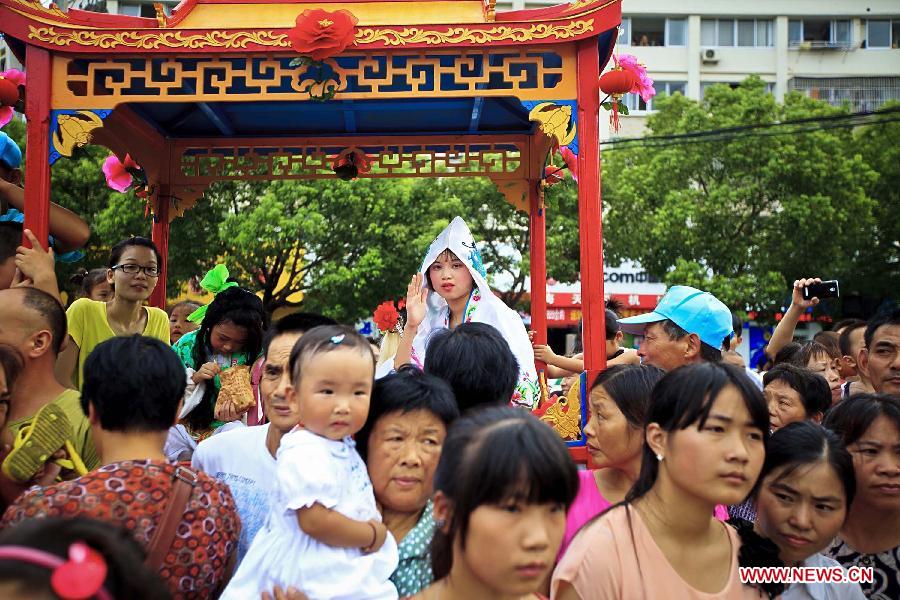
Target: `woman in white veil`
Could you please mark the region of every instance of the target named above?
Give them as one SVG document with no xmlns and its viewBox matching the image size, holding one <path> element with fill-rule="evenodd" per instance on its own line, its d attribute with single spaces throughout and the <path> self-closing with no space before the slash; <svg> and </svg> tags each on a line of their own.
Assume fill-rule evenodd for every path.
<svg viewBox="0 0 900 600">
<path fill-rule="evenodd" d="M 393 360 L 382 363 L 378 376 L 386 374 L 391 367 L 396 368 L 408 363 L 423 367 L 430 335 L 441 329 L 452 329 L 462 323 L 477 322 L 489 324 L 496 328 L 508 343 L 518 363 L 519 377 L 511 403 L 531 409 L 536 407 L 540 393 L 535 370 L 532 345 L 520 316 L 490 291 L 481 257 L 470 231 L 461 217 L 456 217 L 431 244 L 419 272 L 413 276 L 407 291 L 407 320 L 402 339 Z"/>
</svg>

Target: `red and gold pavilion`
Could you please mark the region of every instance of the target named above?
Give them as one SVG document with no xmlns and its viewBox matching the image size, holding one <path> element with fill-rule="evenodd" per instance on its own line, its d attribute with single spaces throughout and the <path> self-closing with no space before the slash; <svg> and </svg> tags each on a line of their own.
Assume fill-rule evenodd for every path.
<svg viewBox="0 0 900 600">
<path fill-rule="evenodd" d="M 214 180 L 333 178 L 335 161 L 354 152 L 366 157 L 369 169 L 359 177 L 489 177 L 515 207 L 530 214 L 532 326 L 539 342 L 546 339 L 545 211 L 541 184 L 550 151 L 563 144 L 577 153 L 582 295 L 586 369 L 589 379 L 605 366 L 603 267 L 601 233 L 598 76 L 611 55 L 621 19 L 621 0 L 583 0 L 540 9 L 496 12 L 493 0 L 183 0 L 169 16 L 158 6 L 156 19 L 44 7 L 38 0 L 0 0 L 0 29 L 14 54 L 23 62 L 28 78 L 25 106 L 27 129 L 25 226 L 47 239 L 52 162 L 71 156 L 75 148 L 89 143 L 105 145 L 121 158 L 128 152 L 146 171 L 154 220 L 152 235 L 165 257 L 171 219 L 185 216 Z M 306 9 L 347 10 L 356 17 L 354 44 L 321 62 L 299 61 L 287 34 Z M 165 305 L 165 274 L 152 297 L 153 305 Z"/>
</svg>

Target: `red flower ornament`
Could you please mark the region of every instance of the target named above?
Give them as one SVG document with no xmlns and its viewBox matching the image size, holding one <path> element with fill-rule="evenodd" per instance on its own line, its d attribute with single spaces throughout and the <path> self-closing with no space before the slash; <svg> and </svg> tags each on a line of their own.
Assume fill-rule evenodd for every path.
<svg viewBox="0 0 900 600">
<path fill-rule="evenodd" d="M 628 109 L 622 101 L 622 95 L 629 93 L 638 93 L 646 104 L 656 93 L 652 79 L 648 76 L 646 68 L 635 56 L 627 54 L 613 55 L 614 67 L 599 78 L 599 88 L 608 95 L 601 104 L 606 109 L 611 111 L 610 120 L 612 130 L 617 133 L 620 129 L 619 114 L 628 114 Z"/>
<path fill-rule="evenodd" d="M 547 186 L 562 182 L 565 174 L 564 169 L 553 164 L 545 166 L 544 173 L 544 184 Z"/>
<path fill-rule="evenodd" d="M 286 33 L 294 50 L 301 54 L 310 56 L 314 61 L 321 61 L 336 55 L 354 43 L 355 37 L 355 27 L 358 21 L 352 13 L 346 10 L 328 11 L 321 9 L 310 9 L 302 11 L 296 20 L 296 25 Z"/>
<path fill-rule="evenodd" d="M 394 329 L 397 325 L 399 321 L 399 314 L 392 301 L 385 301 L 376 308 L 373 315 L 373 319 L 379 330 L 385 333 Z"/>
<path fill-rule="evenodd" d="M 577 183 L 578 177 L 577 155 L 567 146 L 562 146 L 559 150 L 562 157 L 574 181 Z"/>
<path fill-rule="evenodd" d="M 16 69 L 11 69 L 0 73 L 0 127 L 4 126 L 11 121 L 14 113 L 15 106 L 19 103 L 20 97 L 20 86 L 24 86 L 26 78 L 24 73 Z"/>
</svg>

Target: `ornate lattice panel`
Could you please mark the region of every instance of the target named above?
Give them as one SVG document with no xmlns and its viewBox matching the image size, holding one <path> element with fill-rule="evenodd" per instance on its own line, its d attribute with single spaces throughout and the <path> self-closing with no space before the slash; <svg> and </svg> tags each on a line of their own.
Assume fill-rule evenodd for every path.
<svg viewBox="0 0 900 600">
<path fill-rule="evenodd" d="M 303 147 L 221 147 L 215 148 L 187 147 L 182 149 L 178 171 L 175 175 L 175 182 L 183 184 L 205 183 L 220 180 L 320 179 L 336 177 L 333 168 L 335 159 L 345 148 L 334 146 L 307 146 Z M 401 146 L 361 147 L 366 156 L 367 172 L 361 171 L 359 177 L 489 176 L 498 180 L 523 178 L 525 169 L 525 160 L 522 154 L 522 145 L 513 143 L 460 143 L 443 145 L 405 144 Z"/>
<path fill-rule="evenodd" d="M 123 102 L 142 102 L 310 100 L 310 91 L 329 85 L 336 85 L 337 99 L 360 99 L 425 96 L 430 97 L 514 96 L 522 99 L 549 100 L 575 97 L 575 55 L 571 48 L 548 49 L 531 47 L 464 51 L 409 51 L 379 55 L 344 55 L 319 63 L 299 65 L 292 64 L 297 55 L 272 56 L 262 55 L 231 57 L 158 57 L 110 58 L 100 57 L 54 57 L 53 107 L 78 109 L 107 108 Z"/>
</svg>

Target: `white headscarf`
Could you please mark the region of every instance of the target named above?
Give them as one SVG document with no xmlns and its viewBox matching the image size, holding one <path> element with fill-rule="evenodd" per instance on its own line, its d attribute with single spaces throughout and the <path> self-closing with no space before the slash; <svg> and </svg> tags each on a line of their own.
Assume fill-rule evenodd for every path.
<svg viewBox="0 0 900 600">
<path fill-rule="evenodd" d="M 481 257 L 470 231 L 463 219 L 457 216 L 452 221 L 430 245 L 420 270 L 424 275 L 423 286 L 427 286 L 429 268 L 447 248 L 456 255 L 466 266 L 473 279 L 473 289 L 464 311 L 462 322 L 476 322 L 488 324 L 496 328 L 507 342 L 518 363 L 519 376 L 512 403 L 531 409 L 537 406 L 540 394 L 534 362 L 533 349 L 521 317 L 493 294 L 486 280 L 486 274 Z M 434 291 L 428 295 L 426 316 L 419 327 L 413 343 L 411 362 L 421 368 L 424 363 L 427 346 L 433 332 L 449 327 L 449 309 L 446 300 Z"/>
</svg>

